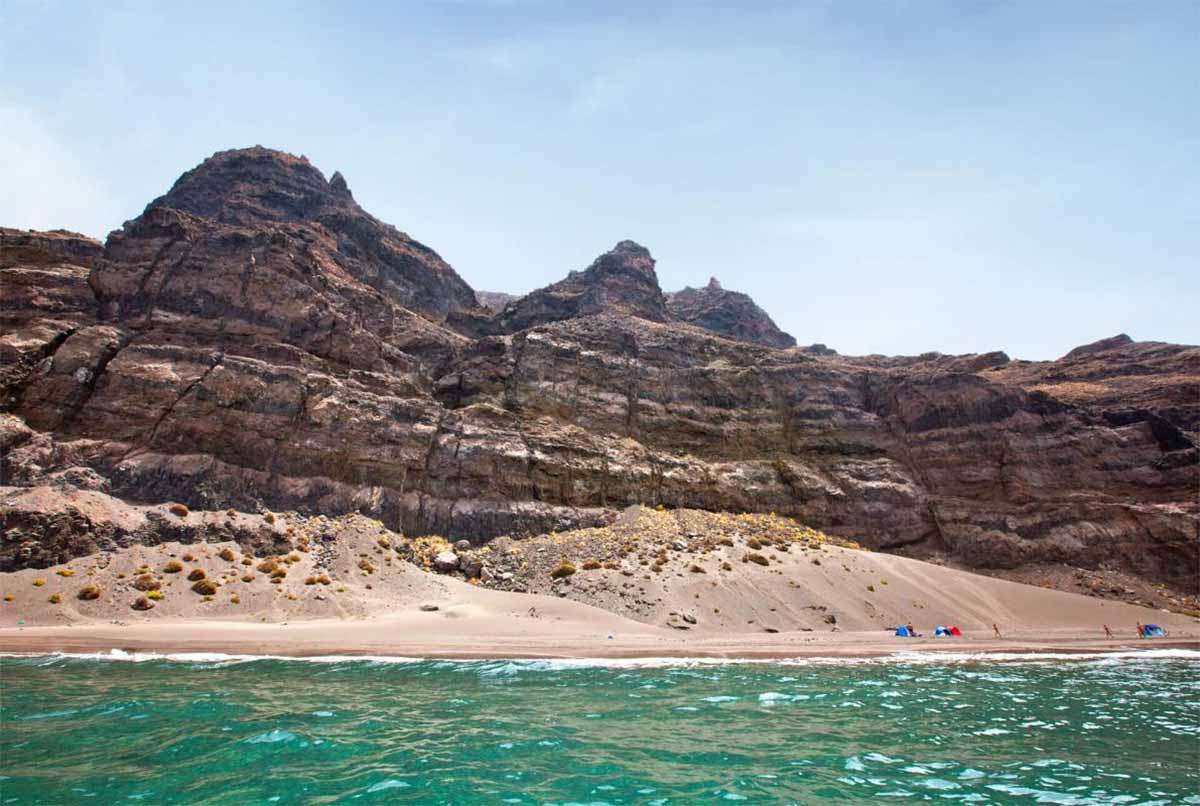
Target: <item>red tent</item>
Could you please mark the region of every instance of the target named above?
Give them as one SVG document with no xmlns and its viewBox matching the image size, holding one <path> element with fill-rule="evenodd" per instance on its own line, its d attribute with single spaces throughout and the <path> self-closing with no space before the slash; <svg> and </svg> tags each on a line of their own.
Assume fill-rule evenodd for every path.
<svg viewBox="0 0 1200 806">
<path fill-rule="evenodd" d="M 962 633 L 959 627 L 955 625 L 951 625 L 947 628 L 951 635 L 957 636 L 961 636 Z"/>
</svg>

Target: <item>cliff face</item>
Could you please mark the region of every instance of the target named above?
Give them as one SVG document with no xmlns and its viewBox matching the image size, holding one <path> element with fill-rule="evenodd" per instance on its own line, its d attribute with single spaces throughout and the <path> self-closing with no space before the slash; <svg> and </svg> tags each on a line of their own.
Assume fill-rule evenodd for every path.
<svg viewBox="0 0 1200 806">
<path fill-rule="evenodd" d="M 437 254 L 358 209 L 339 175 L 328 182 L 305 160 L 262 149 L 220 153 L 187 175 L 103 245 L 71 234 L 0 231 L 0 356 L 1 484 L 84 487 L 138 502 L 180 501 L 201 509 L 274 507 L 327 512 L 363 511 L 411 533 L 434 531 L 475 539 L 608 522 L 629 503 L 786 514 L 873 547 L 938 550 L 976 567 L 1015 567 L 1031 562 L 1116 563 L 1151 577 L 1186 584 L 1198 568 L 1197 427 L 1200 415 L 1200 348 L 1116 340 L 1051 362 L 1013 362 L 1003 355 L 845 358 L 827 350 L 778 349 L 772 342 L 792 344 L 750 300 L 709 293 L 687 304 L 662 294 L 648 250 L 627 241 L 562 281 L 489 311 Z M 0 569 L 49 556 L 30 551 L 28 530 L 0 545 Z M 744 311 L 746 316 L 688 317 L 697 310 Z"/>
</svg>

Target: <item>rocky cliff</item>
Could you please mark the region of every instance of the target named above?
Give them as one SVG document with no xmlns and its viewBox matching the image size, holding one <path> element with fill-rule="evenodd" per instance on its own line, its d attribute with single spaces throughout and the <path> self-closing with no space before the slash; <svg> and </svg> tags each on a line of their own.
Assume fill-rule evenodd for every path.
<svg viewBox="0 0 1200 806">
<path fill-rule="evenodd" d="M 794 347 L 797 341 L 790 335 L 780 330 L 766 312 L 762 309 L 746 294 L 725 290 L 714 276 L 704 288 L 687 288 L 667 295 L 667 307 L 671 314 L 677 319 L 735 339 L 753 342 L 767 346 L 783 348 Z"/>
<path fill-rule="evenodd" d="M 1016 568 L 1029 563 L 1110 564 L 1182 586 L 1193 585 L 1200 560 L 1197 431 L 1200 414 L 1200 348 L 1113 339 L 1049 362 L 1010 361 L 1006 355 L 845 358 L 825 349 L 798 349 L 749 298 L 711 286 L 683 297 L 661 293 L 649 251 L 627 240 L 560 282 L 490 310 L 435 252 L 361 211 L 339 174 L 328 181 L 304 159 L 259 148 L 215 154 L 101 244 L 67 233 L 0 232 L 0 406 L 0 484 L 14 486 L 60 484 L 146 504 L 177 501 L 202 509 L 290 508 L 305 512 L 362 511 L 411 534 L 436 532 L 473 540 L 606 523 L 629 504 L 780 513 L 880 549 L 938 553 L 973 567 Z M 0 569 L 55 556 L 29 550 L 41 539 L 0 499 L 0 524 L 21 522 L 0 544 Z"/>
</svg>

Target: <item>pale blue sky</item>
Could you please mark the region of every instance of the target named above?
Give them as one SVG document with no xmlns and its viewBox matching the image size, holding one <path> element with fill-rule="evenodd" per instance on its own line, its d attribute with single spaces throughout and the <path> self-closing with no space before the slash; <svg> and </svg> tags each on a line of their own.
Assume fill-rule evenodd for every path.
<svg viewBox="0 0 1200 806">
<path fill-rule="evenodd" d="M 1016 358 L 1052 358 L 1076 345 L 1124 331 L 1137 338 L 1200 343 L 1200 2 L 839 2 L 703 4 L 499 2 L 381 3 L 106 3 L 0 0 L 0 225 L 41 228 L 64 227 L 103 237 L 214 150 L 259 144 L 305 154 L 328 175 L 340 169 L 363 207 L 439 251 L 477 289 L 522 292 L 554 281 L 627 237 L 652 249 L 664 289 L 704 284 L 710 275 L 749 293 L 802 343 L 823 342 L 847 354 L 1006 350 Z"/>
</svg>

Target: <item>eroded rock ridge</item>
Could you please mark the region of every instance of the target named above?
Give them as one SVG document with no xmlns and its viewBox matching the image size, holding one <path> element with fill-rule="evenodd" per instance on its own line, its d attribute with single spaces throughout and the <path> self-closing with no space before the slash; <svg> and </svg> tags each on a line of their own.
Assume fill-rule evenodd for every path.
<svg viewBox="0 0 1200 806">
<path fill-rule="evenodd" d="M 304 512 L 364 512 L 412 535 L 433 532 L 474 540 L 609 523 L 628 504 L 779 513 L 879 549 L 940 552 L 970 567 L 1014 568 L 1030 563 L 1111 564 L 1179 585 L 1194 583 L 1198 563 L 1197 438 L 1200 427 L 1200 348 L 1116 338 L 1078 349 L 1054 362 L 1013 361 L 1003 354 L 846 357 L 825 348 L 798 348 L 749 297 L 710 285 L 664 295 L 649 250 L 627 240 L 561 281 L 520 298 L 478 297 L 434 251 L 361 210 L 340 173 L 328 180 L 305 159 L 256 147 L 213 155 L 102 243 L 69 233 L 0 231 L 0 483 L 9 486 L 64 485 L 142 503 L 181 502 L 197 509 L 294 509 Z M 25 527 L 0 552 L 4 568 L 55 559 L 26 549 L 36 539 Z"/>
</svg>

